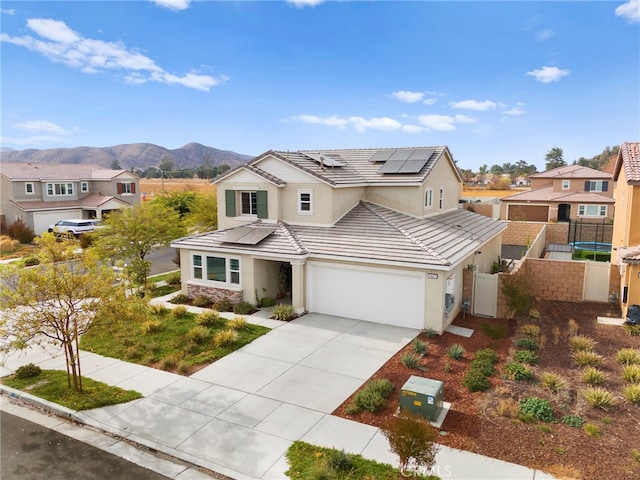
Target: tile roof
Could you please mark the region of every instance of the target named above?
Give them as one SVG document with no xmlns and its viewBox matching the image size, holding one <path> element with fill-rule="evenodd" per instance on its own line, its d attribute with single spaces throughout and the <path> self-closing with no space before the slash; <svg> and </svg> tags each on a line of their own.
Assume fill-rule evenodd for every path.
<svg viewBox="0 0 640 480">
<path fill-rule="evenodd" d="M 444 155 L 445 150 L 451 159 L 452 157 L 447 146 L 437 146 L 435 147 L 422 147 L 400 148 L 396 149 L 408 151 L 423 148 L 434 149 L 428 160 L 418 173 L 410 174 L 384 174 L 378 172 L 384 163 L 368 161 L 380 150 L 389 150 L 376 148 L 368 149 L 348 149 L 292 151 L 268 151 L 250 161 L 247 165 L 259 168 L 259 163 L 271 155 L 333 186 L 348 185 L 382 185 L 405 184 L 417 184 L 423 182 L 434 166 Z M 322 165 L 305 155 L 305 152 L 326 156 L 339 162 L 342 166 L 333 166 Z M 218 182 L 244 166 L 240 166 L 226 172 L 214 180 Z M 461 182 L 457 168 L 452 164 L 452 165 Z"/>
<path fill-rule="evenodd" d="M 114 200 L 124 205 L 129 205 L 124 202 L 112 196 L 107 196 L 97 193 L 91 193 L 77 200 L 54 201 L 50 202 L 40 201 L 22 201 L 24 202 L 10 201 L 25 211 L 32 211 L 56 209 L 87 208 L 96 208 L 112 200 Z"/>
<path fill-rule="evenodd" d="M 626 179 L 628 183 L 640 183 L 640 142 L 626 142 L 621 145 L 618 155 L 614 173 L 614 179 L 617 180 L 622 167 L 624 167 Z"/>
<path fill-rule="evenodd" d="M 640 264 L 640 244 L 635 246 L 625 247 L 618 247 L 617 252 L 619 257 L 623 263 L 632 264 Z"/>
<path fill-rule="evenodd" d="M 126 170 L 113 170 L 94 165 L 76 164 L 57 164 L 35 163 L 14 163 L 0 162 L 0 175 L 12 180 L 90 180 L 108 180 L 116 177 L 124 173 L 133 174 Z"/>
<path fill-rule="evenodd" d="M 557 179 L 565 178 L 570 179 L 574 178 L 597 179 L 611 179 L 612 175 L 609 173 L 583 166 L 579 165 L 566 165 L 542 172 L 530 175 L 529 178 L 559 178 Z"/>
<path fill-rule="evenodd" d="M 613 198 L 604 196 L 594 192 L 554 192 L 552 186 L 550 186 L 519 193 L 500 198 L 501 202 L 522 202 L 529 201 L 550 202 L 595 203 L 600 204 L 607 203 L 612 204 L 616 202 Z"/>
<path fill-rule="evenodd" d="M 177 240 L 171 243 L 175 248 L 210 249 L 252 253 L 327 258 L 380 263 L 398 264 L 437 268 L 447 267 L 457 263 L 470 255 L 484 243 L 502 231 L 506 226 L 503 222 L 464 210 L 457 210 L 426 218 L 415 218 L 369 202 L 360 202 L 332 227 L 302 225 L 288 225 L 279 221 L 277 231 L 255 246 L 223 244 L 220 240 L 225 231 L 212 232 Z M 272 228 L 273 224 L 262 224 Z M 252 224 L 259 227 L 261 222 Z"/>
</svg>

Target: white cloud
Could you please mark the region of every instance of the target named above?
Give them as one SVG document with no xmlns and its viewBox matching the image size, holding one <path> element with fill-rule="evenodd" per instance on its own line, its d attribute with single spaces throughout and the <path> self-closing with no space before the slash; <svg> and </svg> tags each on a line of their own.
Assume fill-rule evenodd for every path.
<svg viewBox="0 0 640 480">
<path fill-rule="evenodd" d="M 483 101 L 471 100 L 467 100 L 463 101 L 450 103 L 452 107 L 458 109 L 467 109 L 477 111 L 482 111 L 495 110 L 497 106 L 495 102 L 488 100 Z"/>
<path fill-rule="evenodd" d="M 473 123 L 477 122 L 477 119 L 470 117 L 466 115 L 457 114 L 456 116 L 455 114 L 455 119 L 456 123 Z"/>
<path fill-rule="evenodd" d="M 516 116 L 522 115 L 525 113 L 524 109 L 519 106 L 517 106 L 501 113 L 505 114 L 503 115 Z"/>
<path fill-rule="evenodd" d="M 456 118 L 446 115 L 431 114 L 429 115 L 422 115 L 418 117 L 418 121 L 425 127 L 429 129 L 440 131 L 452 131 L 456 129 L 455 124 Z"/>
<path fill-rule="evenodd" d="M 44 133 L 58 134 L 67 135 L 71 133 L 69 130 L 66 130 L 58 125 L 52 122 L 44 120 L 33 120 L 25 122 L 18 123 L 13 125 L 13 127 L 23 130 L 35 133 L 41 132 Z"/>
<path fill-rule="evenodd" d="M 561 78 L 570 74 L 570 69 L 561 69 L 554 67 L 543 66 L 541 69 L 537 69 L 532 71 L 526 72 L 526 74 L 534 77 L 538 82 L 545 83 L 549 83 L 561 80 Z"/>
<path fill-rule="evenodd" d="M 358 116 L 348 117 L 349 122 L 354 125 L 357 131 L 362 132 L 368 129 L 388 131 L 394 131 L 402 128 L 402 124 L 396 120 L 387 117 L 383 117 L 367 119 Z"/>
<path fill-rule="evenodd" d="M 13 37 L 5 33 L 0 34 L 0 41 L 24 47 L 40 54 L 54 62 L 61 63 L 86 73 L 95 73 L 109 71 L 123 72 L 124 81 L 128 83 L 139 84 L 151 81 L 169 84 L 176 84 L 202 91 L 208 91 L 211 87 L 219 85 L 229 78 L 222 76 L 215 77 L 191 72 L 181 76 L 166 72 L 151 59 L 136 50 L 128 48 L 120 42 L 108 42 L 86 38 L 69 28 L 64 22 L 50 19 L 29 19 L 26 25 L 42 39 L 29 36 Z"/>
<path fill-rule="evenodd" d="M 294 5 L 297 7 L 303 7 L 307 6 L 314 7 L 324 2 L 324 0 L 286 0 L 288 4 L 289 3 Z"/>
<path fill-rule="evenodd" d="M 402 102 L 409 103 L 415 103 L 421 101 L 424 97 L 424 93 L 419 92 L 405 91 L 392 92 L 391 96 L 396 99 Z"/>
<path fill-rule="evenodd" d="M 16 9 L 1 9 L 1 11 L 3 14 L 14 15 L 18 12 L 17 11 Z"/>
<path fill-rule="evenodd" d="M 640 0 L 629 0 L 628 2 L 622 5 L 618 6 L 615 10 L 616 16 L 620 16 L 626 19 L 628 23 L 640 23 Z"/>
<path fill-rule="evenodd" d="M 535 39 L 538 41 L 543 41 L 551 38 L 556 35 L 555 34 L 551 29 L 545 29 L 535 33 Z"/>
<path fill-rule="evenodd" d="M 328 126 L 332 126 L 340 128 L 345 128 L 348 123 L 346 119 L 335 116 L 325 117 L 324 118 L 314 115 L 304 115 L 294 116 L 293 115 L 292 120 L 296 121 L 300 121 L 304 123 L 317 124 Z"/>
<path fill-rule="evenodd" d="M 38 136 L 34 136 L 22 138 L 4 137 L 0 136 L 0 145 L 13 145 L 31 147 L 37 147 L 50 145 L 53 143 L 64 143 L 69 141 L 69 138 L 50 135 L 40 135 Z"/>
<path fill-rule="evenodd" d="M 192 0 L 150 0 L 154 3 L 158 5 L 169 9 L 178 11 L 179 10 L 184 10 L 188 8 Z"/>
<path fill-rule="evenodd" d="M 422 103 L 427 106 L 435 104 L 437 101 L 437 99 L 435 98 L 426 98 L 428 99 L 424 99 Z"/>
</svg>

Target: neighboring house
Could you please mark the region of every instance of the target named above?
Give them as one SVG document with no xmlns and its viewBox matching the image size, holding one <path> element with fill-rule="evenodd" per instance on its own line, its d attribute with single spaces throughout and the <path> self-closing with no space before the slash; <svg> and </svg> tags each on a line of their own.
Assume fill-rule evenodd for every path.
<svg viewBox="0 0 640 480">
<path fill-rule="evenodd" d="M 612 245 L 613 249 L 611 260 L 612 264 L 611 275 L 620 275 L 620 294 L 619 299 L 623 314 L 625 317 L 628 306 L 634 304 L 640 304 L 640 142 L 630 142 L 621 144 L 614 170 L 615 192 L 615 213 Z"/>
<path fill-rule="evenodd" d="M 180 250 L 183 292 L 192 298 L 203 294 L 213 299 L 226 298 L 234 302 L 242 300 L 255 304 L 258 297 L 288 296 L 298 312 L 310 311 L 420 329 L 429 327 L 441 333 L 462 309 L 463 269 L 468 268 L 489 273 L 492 262 L 500 255 L 502 222 L 457 208 L 463 183 L 447 146 L 427 148 L 365 149 L 283 152 L 269 151 L 217 178 L 219 230 L 176 240 L 170 245 Z"/>
<path fill-rule="evenodd" d="M 501 218 L 519 221 L 535 221 L 546 222 L 551 221 L 566 222 L 570 220 L 583 220 L 587 222 L 613 220 L 614 208 L 612 174 L 577 165 L 567 165 L 543 172 L 530 175 L 531 190 L 502 198 Z"/>
<path fill-rule="evenodd" d="M 49 225 L 63 219 L 95 218 L 100 219 L 111 210 L 126 208 L 140 201 L 139 188 L 139 178 L 134 174 L 126 170 L 111 170 L 91 165 L 61 164 L 11 163 L 1 162 L 0 167 L 1 194 L 0 213 L 6 225 L 20 219 L 33 229 L 37 235 L 47 231 Z"/>
</svg>

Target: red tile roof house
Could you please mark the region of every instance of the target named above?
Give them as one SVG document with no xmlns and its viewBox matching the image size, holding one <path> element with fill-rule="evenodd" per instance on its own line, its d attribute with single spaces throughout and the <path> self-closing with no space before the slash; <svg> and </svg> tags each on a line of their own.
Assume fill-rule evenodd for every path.
<svg viewBox="0 0 640 480">
<path fill-rule="evenodd" d="M 566 222 L 570 220 L 599 221 L 613 221 L 614 207 L 612 174 L 578 165 L 569 165 L 530 175 L 531 187 L 530 191 L 515 194 L 501 198 L 501 218 L 518 221 L 532 221 L 547 222 L 551 221 Z"/>
<path fill-rule="evenodd" d="M 281 290 L 290 291 L 290 302 L 298 312 L 309 311 L 419 329 L 430 328 L 442 333 L 461 310 L 463 303 L 463 276 L 465 268 L 490 273 L 492 262 L 500 253 L 503 222 L 457 208 L 463 183 L 448 147 L 440 147 L 303 151 L 269 151 L 217 178 L 219 230 L 175 240 L 171 246 L 180 250 L 183 293 L 191 297 L 205 295 L 214 300 L 225 297 L 234 302 L 242 300 L 255 304 L 257 296 L 274 298 Z"/>
<path fill-rule="evenodd" d="M 7 163 L 3 161 L 0 165 L 0 215 L 7 225 L 21 218 L 37 235 L 46 232 L 49 226 L 62 219 L 101 218 L 105 213 L 116 209 L 127 208 L 140 201 L 139 186 L 139 178 L 127 170 L 112 170 L 93 165 L 69 164 Z"/>
</svg>

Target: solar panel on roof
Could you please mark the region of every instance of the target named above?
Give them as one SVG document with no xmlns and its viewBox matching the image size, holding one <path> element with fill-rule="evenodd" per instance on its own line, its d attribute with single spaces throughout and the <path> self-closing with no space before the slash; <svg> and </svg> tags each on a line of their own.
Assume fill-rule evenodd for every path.
<svg viewBox="0 0 640 480">
<path fill-rule="evenodd" d="M 398 169 L 397 173 L 418 173 L 424 166 L 428 160 L 426 159 L 421 159 L 417 160 L 408 160 Z"/>
<path fill-rule="evenodd" d="M 389 158 L 387 161 L 405 161 L 416 151 L 413 149 L 397 149 Z"/>
<path fill-rule="evenodd" d="M 425 158 L 425 159 L 429 159 L 435 150 L 436 149 L 420 148 L 415 150 L 409 158 L 409 160 L 413 160 Z"/>
<path fill-rule="evenodd" d="M 404 174 L 418 173 L 425 165 L 435 150 L 433 149 L 428 149 L 422 148 L 420 149 L 398 149 L 385 163 L 378 171 L 378 173 L 389 174 L 399 173 Z"/>
<path fill-rule="evenodd" d="M 302 154 L 318 163 L 318 164 L 330 167 L 343 167 L 346 165 L 337 159 L 333 157 L 329 156 L 325 154 L 306 152 L 301 152 Z"/>
<path fill-rule="evenodd" d="M 220 241 L 226 243 L 232 243 L 250 245 L 255 245 L 273 233 L 277 229 L 274 227 L 265 228 L 263 227 L 259 227 L 241 226 L 225 232 Z"/>
<path fill-rule="evenodd" d="M 379 149 L 369 160 L 370 162 L 374 162 L 387 161 L 396 150 L 397 149 Z"/>
</svg>

